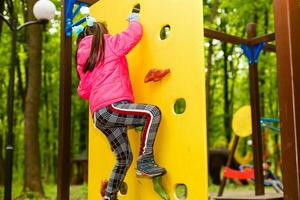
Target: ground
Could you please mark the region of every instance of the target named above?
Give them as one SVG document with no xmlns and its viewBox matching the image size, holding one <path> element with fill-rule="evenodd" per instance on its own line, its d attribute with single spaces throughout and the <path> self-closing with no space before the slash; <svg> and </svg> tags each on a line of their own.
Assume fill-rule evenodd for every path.
<svg viewBox="0 0 300 200">
<path fill-rule="evenodd" d="M 77 186 L 71 186 L 70 191 L 70 200 L 86 200 L 87 198 L 87 185 L 79 185 Z M 56 189 L 57 191 L 56 185 L 52 184 L 43 184 L 46 197 L 44 200 L 56 200 Z M 13 189 L 13 199 L 16 200 L 23 200 L 38 199 L 34 197 L 34 195 L 27 195 L 27 197 L 18 197 L 20 194 L 22 190 L 22 185 L 20 184 L 14 184 Z M 2 186 L 0 186 L 0 200 L 3 200 L 4 192 L 4 190 Z M 39 199 L 42 200 L 40 197 Z"/>
<path fill-rule="evenodd" d="M 242 186 L 231 184 L 227 184 L 227 186 L 224 193 L 226 195 L 237 195 L 235 194 L 242 195 L 250 195 L 254 193 L 254 185 Z M 87 198 L 87 185 L 82 185 L 76 186 L 72 185 L 70 191 L 70 200 L 86 200 Z M 55 200 L 56 198 L 56 185 L 52 184 L 44 184 L 44 188 L 46 196 L 47 197 L 43 199 L 45 200 Z M 37 199 L 33 197 L 31 197 L 28 194 L 27 198 L 17 198 L 20 194 L 22 190 L 22 184 L 14 184 L 13 187 L 13 199 L 16 200 L 24 200 Z M 209 192 L 210 196 L 211 197 L 207 198 L 213 200 L 212 196 L 216 196 L 218 190 L 218 186 L 213 185 L 209 185 Z M 266 187 L 266 193 L 268 194 L 272 194 L 276 195 L 276 192 L 270 187 Z M 4 192 L 4 190 L 2 186 L 0 186 L 0 200 L 3 200 Z"/>
</svg>

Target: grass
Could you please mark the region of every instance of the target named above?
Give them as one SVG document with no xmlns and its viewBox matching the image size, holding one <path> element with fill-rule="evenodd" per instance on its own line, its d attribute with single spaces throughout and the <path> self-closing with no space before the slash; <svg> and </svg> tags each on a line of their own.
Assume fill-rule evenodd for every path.
<svg viewBox="0 0 300 200">
<path fill-rule="evenodd" d="M 41 198 L 37 197 L 32 193 L 28 193 L 25 195 L 20 196 L 22 193 L 22 183 L 13 183 L 13 188 L 12 192 L 13 198 L 15 200 L 37 200 L 35 199 L 43 200 L 56 200 L 57 186 L 54 184 L 43 184 L 44 189 L 45 193 L 45 198 Z M 87 198 L 87 185 L 80 185 L 76 186 L 72 185 L 70 189 L 70 200 L 86 200 Z M 245 185 L 247 186 L 238 185 L 229 182 L 226 186 L 225 191 L 229 192 L 233 191 L 238 192 L 247 192 L 254 191 L 254 186 L 253 184 Z M 212 184 L 209 184 L 209 188 L 208 189 L 209 193 L 217 193 L 219 188 L 220 187 Z M 3 200 L 4 196 L 4 190 L 3 186 L 0 186 L 0 200 Z M 268 192 L 272 191 L 272 188 L 267 187 L 266 190 Z"/>
<path fill-rule="evenodd" d="M 13 183 L 13 185 L 12 196 L 14 200 L 34 200 L 38 199 L 43 200 L 56 200 L 57 186 L 54 184 L 45 184 L 43 185 L 45 193 L 45 198 L 38 197 L 34 194 L 32 193 L 22 194 L 22 184 L 20 183 Z M 70 189 L 70 200 L 86 200 L 87 198 L 87 185 L 80 185 L 76 186 L 72 185 Z M 3 186 L 0 186 L 0 200 L 3 200 L 4 196 L 4 190 Z"/>
</svg>

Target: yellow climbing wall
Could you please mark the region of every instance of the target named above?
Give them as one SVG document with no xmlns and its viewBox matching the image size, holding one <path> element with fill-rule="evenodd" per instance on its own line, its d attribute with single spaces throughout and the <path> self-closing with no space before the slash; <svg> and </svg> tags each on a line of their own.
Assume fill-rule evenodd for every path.
<svg viewBox="0 0 300 200">
<path fill-rule="evenodd" d="M 188 190 L 187 199 L 192 200 L 202 200 L 207 199 L 207 145 L 206 132 L 205 77 L 203 43 L 203 17 L 202 0 L 190 0 L 186 1 L 178 0 L 142 0 L 138 1 L 130 0 L 101 0 L 91 7 L 91 15 L 95 17 L 100 21 L 105 21 L 111 34 L 118 33 L 127 27 L 127 17 L 137 3 L 141 5 L 140 20 L 144 28 L 144 34 L 140 43 L 128 56 L 130 68 L 130 74 L 136 98 L 136 102 L 154 104 L 160 107 L 163 115 L 155 145 L 155 157 L 158 163 L 166 168 L 169 172 L 163 178 L 163 183 L 172 200 L 176 199 L 174 195 L 176 184 L 185 184 Z M 88 200 L 100 199 L 100 180 L 109 178 L 110 173 L 115 162 L 114 156 L 104 135 L 98 130 L 94 128 L 90 117 L 89 152 L 89 167 Z M 134 161 L 124 181 L 129 185 L 127 194 L 119 197 L 120 200 L 157 200 L 161 199 L 153 190 L 152 180 L 147 178 L 137 178 L 135 174 L 136 162 L 138 155 L 140 134 L 130 129 L 129 136 L 134 156 Z M 144 77 L 151 68 L 165 69 L 170 67 L 171 73 L 159 82 L 144 83 Z M 186 102 L 186 111 L 182 114 L 175 114 L 174 109 L 174 104 L 178 98 L 184 98 Z M 169 25 L 171 30 L 168 37 L 162 41 L 160 37 L 160 31 L 165 25 Z"/>
</svg>

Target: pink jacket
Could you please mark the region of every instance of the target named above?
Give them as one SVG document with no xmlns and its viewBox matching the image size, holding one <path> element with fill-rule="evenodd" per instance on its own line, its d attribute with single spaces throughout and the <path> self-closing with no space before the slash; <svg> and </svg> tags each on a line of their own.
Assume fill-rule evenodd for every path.
<svg viewBox="0 0 300 200">
<path fill-rule="evenodd" d="M 108 34 L 104 34 L 105 40 L 105 55 L 103 64 L 96 66 L 92 72 L 88 71 L 84 74 L 83 69 L 89 55 L 93 36 L 86 36 L 79 44 L 77 56 L 77 70 L 80 80 L 77 91 L 79 96 L 84 99 L 88 99 L 91 112 L 93 113 L 103 107 L 122 100 L 129 100 L 133 103 L 134 99 L 128 68 L 128 64 L 125 56 L 141 39 L 143 30 L 141 24 L 138 22 L 134 21 L 129 23 L 128 28 L 124 31 L 118 34 L 112 36 Z"/>
</svg>

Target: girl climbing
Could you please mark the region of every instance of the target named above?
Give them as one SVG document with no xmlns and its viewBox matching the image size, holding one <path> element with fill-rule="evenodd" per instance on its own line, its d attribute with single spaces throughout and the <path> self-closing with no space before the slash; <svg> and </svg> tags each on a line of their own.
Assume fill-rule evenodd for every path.
<svg viewBox="0 0 300 200">
<path fill-rule="evenodd" d="M 77 41 L 76 62 L 77 60 L 77 71 L 80 81 L 78 87 L 78 94 L 81 98 L 89 100 L 89 105 L 94 121 L 94 125 L 103 132 L 116 156 L 116 163 L 113 169 L 105 191 L 104 200 L 116 200 L 118 191 L 133 160 L 133 156 L 127 134 L 127 129 L 129 125 L 143 125 L 144 127 L 141 135 L 139 156 L 137 163 L 137 174 L 152 177 L 158 176 L 167 173 L 165 169 L 157 165 L 154 160 L 153 151 L 153 147 L 161 118 L 161 114 L 160 110 L 157 106 L 145 104 L 135 104 L 131 83 L 129 76 L 128 67 L 126 56 L 135 45 L 141 40 L 143 31 L 142 26 L 139 22 L 139 17 L 137 13 L 131 13 L 128 18 L 128 28 L 124 31 L 115 35 L 110 35 L 107 30 L 105 24 L 97 22 L 93 17 L 87 17 L 87 27 L 79 26 L 74 28 L 75 32 L 78 36 Z"/>
</svg>

